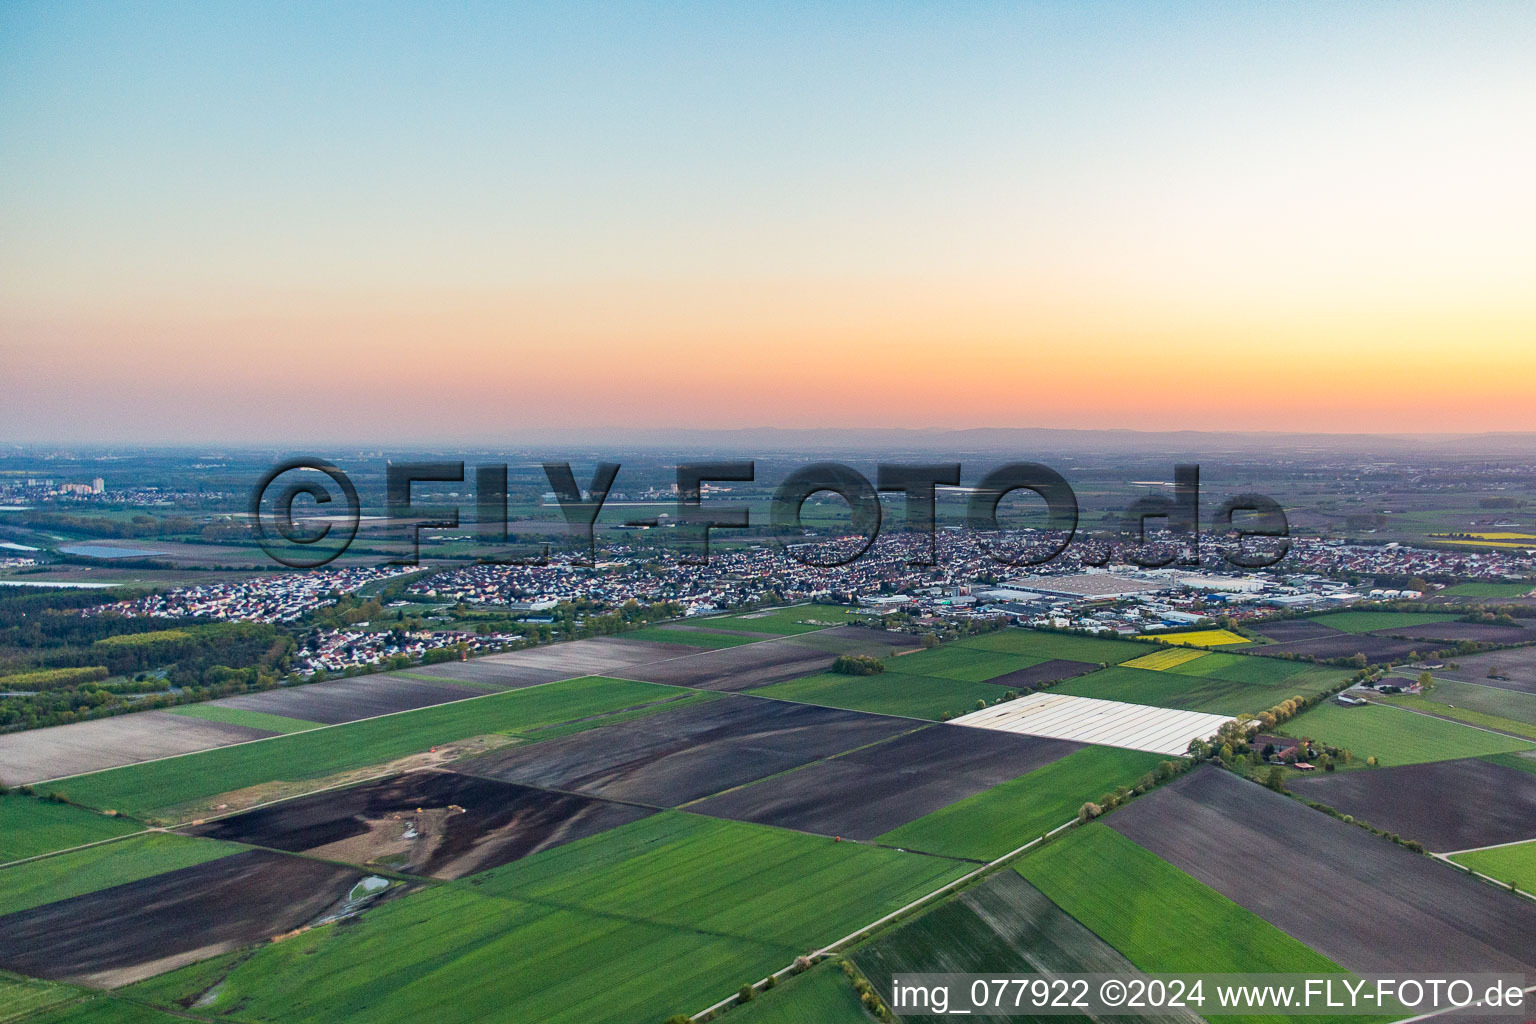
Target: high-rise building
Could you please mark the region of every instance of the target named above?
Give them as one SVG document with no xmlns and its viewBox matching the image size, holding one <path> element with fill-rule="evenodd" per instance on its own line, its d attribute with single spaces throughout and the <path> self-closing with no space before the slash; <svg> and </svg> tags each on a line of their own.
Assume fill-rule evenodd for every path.
<svg viewBox="0 0 1536 1024">
<path fill-rule="evenodd" d="M 92 480 L 91 487 L 92 494 L 104 494 L 105 487 L 103 478 L 97 477 Z"/>
</svg>

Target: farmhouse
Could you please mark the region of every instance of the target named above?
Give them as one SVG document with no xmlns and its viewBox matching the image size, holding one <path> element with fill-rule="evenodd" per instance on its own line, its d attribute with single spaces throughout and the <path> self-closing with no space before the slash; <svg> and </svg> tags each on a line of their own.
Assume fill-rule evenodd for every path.
<svg viewBox="0 0 1536 1024">
<path fill-rule="evenodd" d="M 1250 741 L 1251 745 L 1264 753 L 1269 763 L 1275 764 L 1284 763 L 1287 756 L 1296 753 L 1299 748 L 1299 741 L 1290 737 L 1266 734 L 1258 734 Z"/>
</svg>

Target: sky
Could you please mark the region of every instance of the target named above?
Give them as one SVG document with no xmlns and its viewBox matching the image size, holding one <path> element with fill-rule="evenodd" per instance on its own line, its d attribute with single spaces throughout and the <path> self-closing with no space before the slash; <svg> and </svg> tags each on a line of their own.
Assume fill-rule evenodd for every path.
<svg viewBox="0 0 1536 1024">
<path fill-rule="evenodd" d="M 1377 432 L 1536 430 L 1536 5 L 1525 3 L 971 3 L 703 4 L 85 3 L 8 0 L 0 12 L 0 442 L 515 441 L 519 431 L 571 428 L 1036 427 Z"/>
</svg>

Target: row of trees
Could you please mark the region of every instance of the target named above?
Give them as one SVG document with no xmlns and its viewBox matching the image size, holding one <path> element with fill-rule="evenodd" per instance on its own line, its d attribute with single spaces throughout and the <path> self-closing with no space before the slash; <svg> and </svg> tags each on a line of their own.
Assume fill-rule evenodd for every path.
<svg viewBox="0 0 1536 1024">
<path fill-rule="evenodd" d="M 1132 786 L 1123 785 L 1105 793 L 1094 801 L 1085 802 L 1079 809 L 1078 818 L 1079 822 L 1086 822 L 1105 814 L 1131 799 L 1147 792 L 1156 786 L 1181 774 L 1191 766 L 1191 762 L 1161 761 L 1155 770 L 1146 773 Z"/>
</svg>

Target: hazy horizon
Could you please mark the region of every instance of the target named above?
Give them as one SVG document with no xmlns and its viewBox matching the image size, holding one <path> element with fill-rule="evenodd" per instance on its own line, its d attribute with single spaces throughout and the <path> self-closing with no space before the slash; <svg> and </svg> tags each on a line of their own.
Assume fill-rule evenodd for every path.
<svg viewBox="0 0 1536 1024">
<path fill-rule="evenodd" d="M 1536 431 L 1351 433 L 1347 432 L 1159 430 L 1028 427 L 912 428 L 783 428 L 773 427 L 706 428 L 666 427 L 593 427 L 506 431 L 498 435 L 359 438 L 313 432 L 287 437 L 224 439 L 190 437 L 161 441 L 132 441 L 88 438 L 27 441 L 0 438 L 0 449 L 27 452 L 70 451 L 95 454 L 135 451 L 260 453 L 267 452 L 342 457 L 368 452 L 390 455 L 413 452 L 537 451 L 553 456 L 566 451 L 606 451 L 610 454 L 684 455 L 713 450 L 736 454 L 774 455 L 846 452 L 851 455 L 898 455 L 904 450 L 950 454 L 979 453 L 1145 455 L 1177 453 L 1210 457 L 1233 453 L 1294 456 L 1353 452 L 1389 455 L 1527 458 L 1536 448 Z"/>
</svg>

